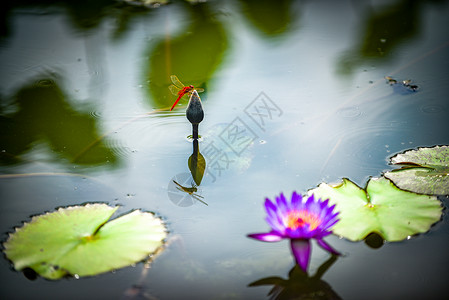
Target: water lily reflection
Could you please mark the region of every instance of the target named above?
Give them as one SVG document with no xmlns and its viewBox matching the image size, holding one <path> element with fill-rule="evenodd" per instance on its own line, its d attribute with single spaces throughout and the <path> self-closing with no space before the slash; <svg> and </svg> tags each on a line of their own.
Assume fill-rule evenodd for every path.
<svg viewBox="0 0 449 300">
<path fill-rule="evenodd" d="M 313 193 L 307 200 L 295 192 L 293 192 L 291 202 L 288 202 L 282 193 L 276 199 L 276 206 L 267 198 L 265 202 L 265 207 L 267 212 L 267 216 L 266 220 L 272 229 L 270 232 L 250 234 L 247 236 L 261 241 L 270 242 L 275 242 L 284 239 L 290 239 L 291 243 L 291 249 L 297 263 L 303 271 L 307 271 L 310 255 L 310 239 L 316 239 L 319 246 L 333 254 L 339 255 L 340 254 L 323 240 L 324 237 L 331 234 L 330 228 L 340 220 L 336 217 L 340 212 L 333 212 L 335 205 L 329 206 L 328 200 L 322 201 L 321 199 L 315 200 Z"/>
<path fill-rule="evenodd" d="M 271 299 L 279 300 L 286 299 L 335 299 L 333 300 L 341 299 L 339 295 L 333 290 L 329 284 L 320 279 L 337 259 L 337 255 L 332 255 L 328 260 L 319 267 L 315 275 L 310 276 L 296 264 L 290 271 L 288 280 L 278 277 L 269 277 L 261 279 L 249 284 L 250 287 L 265 285 L 275 285 L 268 294 Z"/>
</svg>

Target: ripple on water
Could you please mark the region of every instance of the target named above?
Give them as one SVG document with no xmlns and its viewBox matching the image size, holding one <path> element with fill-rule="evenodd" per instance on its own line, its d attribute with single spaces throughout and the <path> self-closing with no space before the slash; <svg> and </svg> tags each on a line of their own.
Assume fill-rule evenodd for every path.
<svg viewBox="0 0 449 300">
<path fill-rule="evenodd" d="M 360 117 L 362 114 L 358 106 L 351 106 L 347 107 L 344 107 L 338 110 L 337 113 L 340 116 L 346 119 L 352 119 Z"/>
<path fill-rule="evenodd" d="M 98 119 L 102 116 L 100 112 L 98 111 L 90 111 L 89 114 L 90 116 L 96 119 Z"/>
<path fill-rule="evenodd" d="M 53 80 L 49 79 L 41 79 L 36 82 L 36 85 L 42 87 L 47 87 L 54 86 L 55 84 L 55 82 Z"/>
<path fill-rule="evenodd" d="M 193 140 L 193 135 L 191 134 L 186 136 L 185 135 L 185 140 L 189 142 L 189 143 L 193 143 L 194 139 Z M 202 142 L 204 139 L 202 135 L 200 134 L 199 133 L 198 140 L 200 142 Z"/>
<path fill-rule="evenodd" d="M 186 123 L 184 118 L 181 118 L 177 115 L 170 114 L 166 112 L 156 112 L 158 113 L 143 114 L 132 116 L 119 116 L 111 122 L 115 123 L 109 127 L 112 128 L 107 132 L 98 140 L 96 144 L 102 144 L 109 148 L 119 157 L 126 157 L 132 154 L 146 151 L 145 149 L 150 148 L 148 155 L 154 156 L 159 155 L 166 156 L 172 152 L 176 156 L 175 151 L 167 151 L 167 142 L 173 138 L 166 135 L 178 135 L 182 137 L 176 129 L 170 129 L 172 124 L 181 127 L 176 124 Z M 188 127 L 185 132 L 189 132 Z M 184 126 L 190 126 L 188 123 Z"/>
<path fill-rule="evenodd" d="M 445 109 L 443 106 L 439 105 L 424 105 L 420 107 L 420 111 L 427 114 L 436 114 L 441 113 L 445 111 Z"/>
<path fill-rule="evenodd" d="M 404 144 L 409 142 L 407 139 L 407 129 L 402 122 L 391 122 L 384 124 L 367 124 L 364 126 L 354 126 L 345 128 L 345 131 L 331 138 L 337 142 L 335 148 L 331 151 L 350 158 L 348 162 L 345 158 L 345 164 L 355 165 L 359 168 L 370 171 L 372 176 L 378 175 L 380 171 L 379 168 L 386 167 L 386 162 L 391 154 L 399 149 L 402 149 Z"/>
<path fill-rule="evenodd" d="M 128 156 L 135 151 L 126 145 L 121 140 L 116 138 L 115 139 L 113 135 L 105 139 L 104 142 L 105 146 L 109 149 L 119 158 L 123 158 Z"/>
</svg>

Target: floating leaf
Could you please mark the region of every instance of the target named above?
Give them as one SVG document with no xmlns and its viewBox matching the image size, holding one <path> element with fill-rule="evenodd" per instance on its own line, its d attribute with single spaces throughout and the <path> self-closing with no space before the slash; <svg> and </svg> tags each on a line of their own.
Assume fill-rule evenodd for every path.
<svg viewBox="0 0 449 300">
<path fill-rule="evenodd" d="M 309 192 L 323 199 L 329 198 L 331 203 L 336 204 L 336 210 L 340 212 L 340 220 L 333 228 L 334 233 L 353 241 L 361 240 L 374 231 L 387 241 L 400 241 L 412 235 L 428 231 L 431 225 L 440 220 L 442 208 L 439 202 L 435 196 L 420 195 L 398 189 L 387 178 L 372 178 L 367 184 L 366 188 L 362 189 L 348 179 L 343 179 L 343 183 L 333 186 L 323 183 Z"/>
<path fill-rule="evenodd" d="M 399 188 L 417 193 L 433 195 L 449 195 L 449 146 L 436 146 L 431 148 L 420 148 L 417 150 L 411 150 L 398 154 L 391 158 L 391 163 L 404 166 L 400 169 L 394 170 L 383 175 L 393 181 Z"/>
<path fill-rule="evenodd" d="M 111 207 L 105 204 L 88 204 L 84 206 L 76 206 L 65 208 L 61 208 L 54 212 L 33 217 L 31 221 L 11 234 L 4 244 L 6 257 L 14 263 L 15 269 L 19 271 L 29 267 L 43 277 L 50 279 L 58 279 L 67 275 L 87 276 L 94 275 L 124 267 L 143 260 L 158 249 L 163 243 L 166 233 L 165 228 L 160 219 L 148 212 L 134 211 L 108 222 L 113 213 L 119 208 Z"/>
</svg>

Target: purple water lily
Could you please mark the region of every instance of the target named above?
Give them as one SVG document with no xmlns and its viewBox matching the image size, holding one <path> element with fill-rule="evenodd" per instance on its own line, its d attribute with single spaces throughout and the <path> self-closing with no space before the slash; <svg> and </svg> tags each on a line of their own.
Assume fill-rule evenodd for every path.
<svg viewBox="0 0 449 300">
<path fill-rule="evenodd" d="M 310 239 L 316 239 L 319 246 L 333 254 L 339 255 L 340 254 L 323 240 L 324 237 L 331 234 L 330 228 L 340 220 L 336 217 L 340 212 L 333 213 L 335 205 L 329 206 L 329 200 L 322 201 L 321 199 L 315 200 L 313 193 L 308 199 L 303 198 L 302 196 L 293 191 L 291 202 L 288 202 L 282 193 L 276 199 L 276 204 L 274 204 L 267 198 L 265 202 L 265 207 L 267 212 L 267 216 L 266 220 L 272 229 L 270 232 L 250 234 L 247 236 L 261 241 L 270 242 L 276 242 L 286 238 L 291 240 L 291 249 L 296 261 L 301 268 L 306 272 L 310 257 Z"/>
</svg>

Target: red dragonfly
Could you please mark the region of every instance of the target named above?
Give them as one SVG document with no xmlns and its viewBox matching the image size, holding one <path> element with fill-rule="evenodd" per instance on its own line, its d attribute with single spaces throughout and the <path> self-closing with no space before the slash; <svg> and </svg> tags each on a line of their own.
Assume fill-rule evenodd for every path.
<svg viewBox="0 0 449 300">
<path fill-rule="evenodd" d="M 182 97 L 186 94 L 190 94 L 195 90 L 199 93 L 204 91 L 204 89 L 200 88 L 194 88 L 194 85 L 184 86 L 175 75 L 171 75 L 170 77 L 173 84 L 169 86 L 170 91 L 175 95 L 179 95 L 175 102 L 172 106 L 170 110 L 174 110 L 173 109 Z"/>
</svg>

